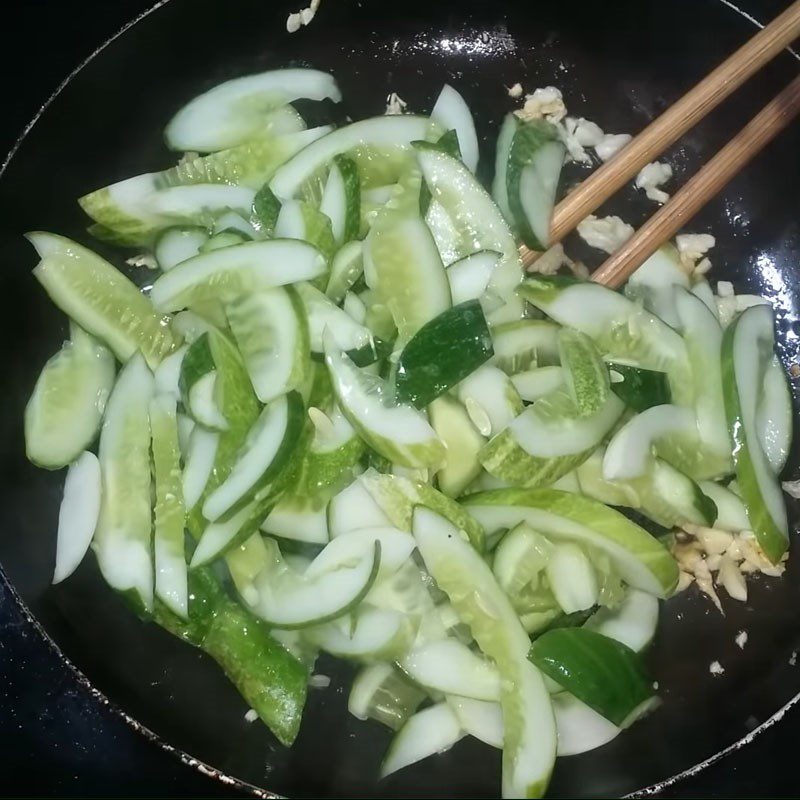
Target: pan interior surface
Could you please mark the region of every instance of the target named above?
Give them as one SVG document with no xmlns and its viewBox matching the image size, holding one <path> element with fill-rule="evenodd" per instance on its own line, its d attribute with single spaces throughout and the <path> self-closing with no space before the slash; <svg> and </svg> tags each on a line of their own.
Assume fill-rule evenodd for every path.
<svg viewBox="0 0 800 800">
<path fill-rule="evenodd" d="M 32 229 L 52 230 L 93 246 L 76 198 L 103 184 L 175 163 L 161 139 L 165 122 L 190 97 L 227 78 L 286 65 L 307 65 L 333 72 L 344 93 L 343 113 L 355 119 L 383 113 L 387 94 L 394 91 L 415 111 L 428 112 L 444 81 L 461 91 L 475 114 L 481 146 L 480 177 L 491 177 L 496 133 L 503 115 L 515 105 L 505 87 L 559 86 L 572 115 L 594 119 L 605 131 L 635 133 L 753 33 L 752 24 L 715 0 L 677 0 L 660 4 L 621 0 L 616 3 L 423 2 L 408 0 L 400 6 L 373 0 L 327 0 L 310 26 L 291 36 L 284 30 L 289 4 L 250 1 L 171 0 L 108 45 L 63 89 L 23 141 L 0 182 L 3 223 L 0 245 L 5 273 L 4 353 L 6 405 L 2 419 L 2 457 L 0 561 L 10 582 L 59 648 L 115 704 L 171 745 L 245 783 L 291 797 L 490 797 L 500 795 L 500 753 L 473 739 L 376 783 L 391 732 L 372 722 L 360 722 L 346 712 L 353 667 L 322 657 L 315 671 L 332 678 L 328 689 L 312 689 L 299 739 L 290 751 L 280 746 L 263 726 L 245 721 L 246 706 L 210 660 L 154 626 L 141 623 L 103 583 L 91 555 L 69 581 L 51 588 L 57 514 L 63 475 L 36 470 L 24 458 L 21 415 L 39 369 L 66 335 L 67 325 L 29 273 L 36 256 L 21 234 Z M 800 646 L 800 567 L 794 552 L 783 579 L 753 578 L 747 603 L 726 602 L 724 618 L 694 588 L 667 602 L 648 660 L 663 700 L 661 708 L 599 751 L 558 761 L 551 788 L 552 797 L 620 796 L 671 778 L 746 736 L 794 696 L 799 684 L 792 655 Z M 716 235 L 711 280 L 731 280 L 738 290 L 766 295 L 777 309 L 779 351 L 785 365 L 798 361 L 800 229 L 797 216 L 798 138 L 790 128 L 686 228 Z M 667 154 L 679 186 L 797 72 L 796 60 L 784 53 Z M 599 210 L 638 225 L 656 208 L 631 186 Z M 570 239 L 566 245 L 595 267 L 603 254 L 587 251 Z M 795 445 L 784 477 L 797 477 L 798 449 Z M 566 171 L 566 182 L 579 181 L 584 173 L 576 166 Z M 708 669 L 713 660 L 722 663 L 725 673 L 715 677 Z M 744 650 L 733 641 L 742 629 L 749 633 Z M 789 500 L 792 529 L 797 525 L 797 502 Z"/>
</svg>

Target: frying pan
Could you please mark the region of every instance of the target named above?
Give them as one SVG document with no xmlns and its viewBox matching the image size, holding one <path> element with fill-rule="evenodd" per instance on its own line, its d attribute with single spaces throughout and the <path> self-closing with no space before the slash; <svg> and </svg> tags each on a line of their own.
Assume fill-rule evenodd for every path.
<svg viewBox="0 0 800 800">
<path fill-rule="evenodd" d="M 355 118 L 382 113 L 385 95 L 394 90 L 414 109 L 427 110 L 445 80 L 460 89 L 476 114 L 485 179 L 499 122 L 511 103 L 503 88 L 519 81 L 527 88 L 552 84 L 561 87 L 570 108 L 612 132 L 635 132 L 754 32 L 752 22 L 720 0 L 671 0 L 670 5 L 629 0 L 606 3 L 427 2 L 410 0 L 394 5 L 377 0 L 328 0 L 312 25 L 291 37 L 284 32 L 287 3 L 258 0 L 169 0 L 112 40 L 69 80 L 22 139 L 0 178 L 0 254 L 4 268 L 4 313 L 0 315 L 5 373 L 0 494 L 0 560 L 5 576 L 50 641 L 92 684 L 146 734 L 248 787 L 295 797 L 496 796 L 499 790 L 500 754 L 468 738 L 448 751 L 376 784 L 379 763 L 391 736 L 380 725 L 356 721 L 345 710 L 352 669 L 324 657 L 316 669 L 333 680 L 326 690 L 312 690 L 299 739 L 290 751 L 279 746 L 264 727 L 244 722 L 245 705 L 208 658 L 135 618 L 101 580 L 91 555 L 67 583 L 50 588 L 55 546 L 55 525 L 63 476 L 35 469 L 24 460 L 22 410 L 41 366 L 66 334 L 66 323 L 29 274 L 36 258 L 20 234 L 34 228 L 53 230 L 89 243 L 75 198 L 110 181 L 171 165 L 160 135 L 165 122 L 183 102 L 221 80 L 263 69 L 302 63 L 335 72 L 345 95 L 344 113 Z M 750 737 L 796 697 L 800 676 L 789 660 L 800 644 L 800 569 L 794 556 L 783 580 L 753 578 L 747 604 L 727 602 L 725 618 L 692 589 L 667 602 L 648 660 L 664 701 L 661 709 L 599 751 L 558 761 L 550 794 L 571 797 L 650 793 Z M 732 280 L 739 290 L 765 294 L 777 310 L 779 351 L 785 365 L 798 360 L 800 288 L 800 228 L 797 217 L 798 137 L 796 128 L 788 131 L 687 228 L 716 234 L 713 279 Z M 682 182 L 797 71 L 797 61 L 787 52 L 774 61 L 666 156 Z M 601 209 L 638 225 L 654 207 L 630 189 Z M 800 454 L 795 446 L 785 476 L 796 476 Z M 748 645 L 741 651 L 733 641 L 737 631 L 748 630 Z M 725 666 L 724 676 L 712 677 L 708 665 L 717 659 Z M 799 508 L 790 500 L 790 519 L 796 529 Z M 599 254 L 579 251 L 593 265 Z"/>
</svg>

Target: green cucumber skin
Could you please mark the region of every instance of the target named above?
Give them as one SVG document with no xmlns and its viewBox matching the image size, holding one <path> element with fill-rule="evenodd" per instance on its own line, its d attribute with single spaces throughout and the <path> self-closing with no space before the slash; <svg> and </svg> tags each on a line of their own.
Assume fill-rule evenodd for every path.
<svg viewBox="0 0 800 800">
<path fill-rule="evenodd" d="M 612 363 L 608 367 L 623 376 L 624 380 L 620 382 L 611 382 L 610 388 L 628 407 L 637 412 L 642 412 L 653 406 L 672 403 L 672 397 L 666 373 L 642 369 L 628 365 Z"/>
<path fill-rule="evenodd" d="M 253 222 L 257 224 L 260 231 L 267 236 L 273 236 L 276 224 L 281 207 L 281 203 L 269 187 L 269 183 L 265 183 L 260 190 L 256 193 L 253 203 L 252 214 Z"/>
<path fill-rule="evenodd" d="M 465 378 L 493 356 L 494 352 L 491 335 L 479 302 L 473 299 L 445 311 L 424 325 L 412 338 L 402 352 L 397 367 L 395 386 L 397 401 L 403 403 L 410 403 L 417 408 L 425 408 L 432 401 Z"/>
<path fill-rule="evenodd" d="M 580 700 L 616 725 L 621 726 L 630 719 L 631 714 L 653 697 L 652 679 L 648 677 L 638 654 L 622 643 L 591 630 L 578 627 L 561 627 L 542 634 L 532 643 L 529 658 L 539 669 Z"/>
<path fill-rule="evenodd" d="M 345 216 L 345 226 L 342 244 L 359 238 L 361 213 L 361 187 L 358 166 L 354 160 L 345 154 L 336 155 L 333 160 L 340 172 L 344 183 L 346 201 L 348 212 Z"/>
<path fill-rule="evenodd" d="M 155 622 L 177 637 L 205 651 L 217 662 L 248 704 L 257 711 L 258 715 L 284 746 L 291 746 L 297 735 L 306 698 L 308 673 L 305 667 L 270 635 L 266 624 L 248 612 L 227 596 L 208 567 L 189 572 L 189 619 L 185 621 L 176 616 L 160 602 L 156 603 L 153 617 Z"/>
<path fill-rule="evenodd" d="M 179 390 L 182 404 L 188 413 L 190 408 L 189 395 L 192 386 L 201 378 L 215 367 L 208 333 L 204 333 L 189 346 L 182 362 L 179 378 Z"/>
</svg>

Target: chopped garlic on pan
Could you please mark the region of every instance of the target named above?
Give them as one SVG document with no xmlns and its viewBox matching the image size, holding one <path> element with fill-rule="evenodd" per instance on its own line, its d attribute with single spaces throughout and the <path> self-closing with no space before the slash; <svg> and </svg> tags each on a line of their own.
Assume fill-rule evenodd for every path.
<svg viewBox="0 0 800 800">
<path fill-rule="evenodd" d="M 796 499 L 800 499 L 800 481 L 784 481 L 782 485 L 783 490 L 793 498 Z"/>
<path fill-rule="evenodd" d="M 711 267 L 710 261 L 704 257 L 716 244 L 715 236 L 708 234 L 679 234 L 675 240 L 682 266 L 689 275 L 700 276 L 708 272 Z"/>
<path fill-rule="evenodd" d="M 724 674 L 725 671 L 723 666 L 721 665 L 719 661 L 713 661 L 709 666 L 709 671 L 712 675 L 717 676 Z"/>
<path fill-rule="evenodd" d="M 544 275 L 554 275 L 563 267 L 567 267 L 573 274 L 579 277 L 585 278 L 589 278 L 589 272 L 586 266 L 582 262 L 573 260 L 566 254 L 562 245 L 558 243 L 539 255 L 533 263 L 528 266 L 527 271 Z"/>
<path fill-rule="evenodd" d="M 617 216 L 609 216 L 601 218 L 590 215 L 578 225 L 577 231 L 583 240 L 592 247 L 599 249 L 611 254 L 621 247 L 634 233 L 634 228 Z"/>
<path fill-rule="evenodd" d="M 666 202 L 669 198 L 669 194 L 658 187 L 668 182 L 672 176 L 672 169 L 669 164 L 662 162 L 651 162 L 641 169 L 635 180 L 635 186 L 640 189 L 644 190 L 647 197 L 655 202 L 662 204 Z"/>
<path fill-rule="evenodd" d="M 507 88 L 507 92 L 510 97 L 516 99 L 521 97 L 523 93 L 523 86 L 518 82 L 512 86 Z"/>
<path fill-rule="evenodd" d="M 130 266 L 135 267 L 144 267 L 148 269 L 158 269 L 158 265 L 154 256 L 147 254 L 140 254 L 126 259 L 125 263 Z"/>
<path fill-rule="evenodd" d="M 612 158 L 626 145 L 631 141 L 632 137 L 630 134 L 605 134 L 602 140 L 594 146 L 595 151 L 597 155 L 603 162 L 607 162 Z"/>
<path fill-rule="evenodd" d="M 584 148 L 594 146 L 603 139 L 603 131 L 594 123 L 584 118 L 576 118 L 567 116 L 557 127 L 559 134 L 572 160 L 583 163 L 590 163 L 591 159 Z"/>
<path fill-rule="evenodd" d="M 294 33 L 303 26 L 307 26 L 313 19 L 320 5 L 321 0 L 311 0 L 310 5 L 296 13 L 289 14 L 286 23 L 286 28 L 289 33 Z"/>
<path fill-rule="evenodd" d="M 735 639 L 735 643 L 740 649 L 744 649 L 749 637 L 746 630 L 742 630 L 737 633 Z"/>
<path fill-rule="evenodd" d="M 397 93 L 393 92 L 386 97 L 386 104 L 385 115 L 402 115 L 407 107 L 407 104 Z"/>
<path fill-rule="evenodd" d="M 532 94 L 526 94 L 523 108 L 514 112 L 519 118 L 525 121 L 542 118 L 552 123 L 560 122 L 566 114 L 566 110 L 561 91 L 555 87 L 549 86 L 542 88 L 536 88 Z"/>
</svg>

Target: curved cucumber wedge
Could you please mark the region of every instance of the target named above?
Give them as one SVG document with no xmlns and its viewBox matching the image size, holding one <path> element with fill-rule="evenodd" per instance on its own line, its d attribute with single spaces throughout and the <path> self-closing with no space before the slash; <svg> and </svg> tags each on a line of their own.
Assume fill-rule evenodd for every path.
<svg viewBox="0 0 800 800">
<path fill-rule="evenodd" d="M 328 526 L 331 538 L 362 528 L 388 526 L 392 524 L 389 518 L 370 494 L 360 480 L 356 480 L 332 498 L 328 508 Z"/>
<path fill-rule="evenodd" d="M 761 386 L 764 365 L 769 363 L 773 355 L 774 340 L 772 311 L 769 306 L 762 305 L 749 308 L 725 331 L 722 349 L 722 374 L 726 416 L 734 445 L 733 456 L 737 480 L 753 531 L 762 550 L 773 563 L 778 563 L 788 545 L 788 526 L 785 506 L 780 486 L 759 440 L 757 421 L 758 394 Z"/>
<path fill-rule="evenodd" d="M 491 327 L 495 353 L 492 363 L 510 375 L 535 367 L 557 364 L 559 359 L 558 344 L 558 326 L 546 321 L 523 319 Z"/>
<path fill-rule="evenodd" d="M 323 293 L 310 284 L 301 283 L 295 288 L 305 308 L 305 315 L 308 321 L 310 349 L 316 354 L 324 351 L 323 334 L 328 330 L 336 344 L 342 350 L 351 351 L 372 346 L 373 337 L 370 330 L 357 322 L 345 311 L 340 308 Z"/>
<path fill-rule="evenodd" d="M 341 303 L 345 297 L 363 273 L 363 241 L 349 241 L 337 251 L 332 260 L 329 278 L 325 294 L 335 303 Z"/>
<path fill-rule="evenodd" d="M 738 532 L 750 529 L 750 524 L 745 507 L 740 497 L 729 488 L 710 481 L 699 481 L 700 490 L 716 505 L 717 515 L 712 527 L 732 532 Z"/>
<path fill-rule="evenodd" d="M 175 614 L 184 619 L 188 618 L 187 566 L 184 549 L 185 509 L 183 500 L 175 396 L 155 396 L 150 403 L 150 420 L 152 441 L 153 470 L 155 487 L 154 532 L 155 596 Z"/>
<path fill-rule="evenodd" d="M 261 402 L 268 403 L 279 396 L 300 388 L 306 383 L 311 366 L 308 325 L 303 304 L 295 289 L 290 286 L 276 288 L 238 298 L 226 307 L 227 318 L 250 377 L 255 393 Z"/>
<path fill-rule="evenodd" d="M 166 230 L 159 236 L 154 245 L 154 254 L 159 267 L 165 272 L 182 262 L 197 255 L 209 239 L 208 231 L 201 227 L 174 227 Z"/>
<path fill-rule="evenodd" d="M 57 584 L 71 575 L 77 568 L 89 548 L 95 530 L 99 515 L 102 491 L 100 466 L 97 457 L 92 452 L 84 452 L 70 466 L 65 480 L 63 497 L 59 511 L 56 556 L 53 584 Z"/>
<path fill-rule="evenodd" d="M 354 160 L 344 155 L 339 155 L 334 157 L 322 197 L 319 210 L 330 219 L 335 240 L 338 246 L 357 238 L 360 230 L 361 206 L 361 193 L 358 166 Z"/>
<path fill-rule="evenodd" d="M 286 200 L 296 196 L 305 182 L 337 155 L 350 151 L 355 148 L 408 150 L 412 141 L 426 138 L 431 125 L 429 118 L 410 115 L 376 117 L 360 121 L 338 129 L 312 143 L 296 154 L 277 170 L 270 183 L 270 188 L 279 199 Z M 356 161 L 364 179 L 361 161 Z"/>
<path fill-rule="evenodd" d="M 511 529 L 523 521 L 555 542 L 565 540 L 589 545 L 607 553 L 621 578 L 630 585 L 659 597 L 669 596 L 677 584 L 678 567 L 670 552 L 655 538 L 618 512 L 596 501 L 573 494 L 551 489 L 500 489 L 467 496 L 462 501 L 463 507 L 491 533 L 501 529 Z"/>
<path fill-rule="evenodd" d="M 431 113 L 431 119 L 438 124 L 446 131 L 454 130 L 457 135 L 462 160 L 471 172 L 475 172 L 478 164 L 479 154 L 478 140 L 472 114 L 463 97 L 454 89 L 446 84 L 441 91 Z"/>
<path fill-rule="evenodd" d="M 318 249 L 328 261 L 337 247 L 329 218 L 308 202 L 300 200 L 289 200 L 283 203 L 275 223 L 274 237 L 278 238 L 297 239 L 302 240 Z"/>
<path fill-rule="evenodd" d="M 496 147 L 494 180 L 492 186 L 492 195 L 505 218 L 509 223 L 513 219 L 509 203 L 507 183 L 507 176 L 510 153 L 514 137 L 517 129 L 521 123 L 515 114 L 509 112 L 504 118 L 499 132 Z"/>
<path fill-rule="evenodd" d="M 791 445 L 793 425 L 793 414 L 791 393 L 783 367 L 777 356 L 773 356 L 765 374 L 763 390 L 760 394 L 757 412 L 757 423 L 761 445 L 775 474 L 780 474 L 786 462 Z"/>
<path fill-rule="evenodd" d="M 455 713 L 461 727 L 464 732 L 495 748 L 502 749 L 504 736 L 502 710 L 499 703 L 476 700 L 470 698 L 455 696 L 447 696 L 446 701 Z"/>
<path fill-rule="evenodd" d="M 396 400 L 401 403 L 410 403 L 417 408 L 426 408 L 429 403 L 460 382 L 493 356 L 492 339 L 480 303 L 476 300 L 471 300 L 442 312 L 419 329 L 403 349 L 398 359 L 395 380 Z"/>
<path fill-rule="evenodd" d="M 450 284 L 452 303 L 456 305 L 482 297 L 488 287 L 493 272 L 501 257 L 499 253 L 487 250 L 481 250 L 447 264 L 447 277 Z"/>
<path fill-rule="evenodd" d="M 329 536 L 327 520 L 327 503 L 323 502 L 319 504 L 315 503 L 313 498 L 288 497 L 280 499 L 261 525 L 261 530 L 277 537 L 305 543 L 324 545 L 329 541 Z"/>
<path fill-rule="evenodd" d="M 381 766 L 381 778 L 385 778 L 397 771 L 433 755 L 445 752 L 451 748 L 463 735 L 456 715 L 447 703 L 443 702 L 418 712 L 412 716 L 398 732 L 392 742 Z"/>
<path fill-rule="evenodd" d="M 407 532 L 391 527 L 371 527 L 352 531 L 334 538 L 330 542 L 306 570 L 305 577 L 312 579 L 328 571 L 336 568 L 340 564 L 349 564 L 361 557 L 363 553 L 371 549 L 374 542 L 380 544 L 381 558 L 377 579 L 384 579 L 396 572 L 409 558 L 415 546 L 413 537 Z"/>
<path fill-rule="evenodd" d="M 192 432 L 186 457 L 182 480 L 182 492 L 186 510 L 192 510 L 199 500 L 203 493 L 211 475 L 214 466 L 219 440 L 219 434 L 196 425 Z"/>
<path fill-rule="evenodd" d="M 413 681 L 429 690 L 481 700 L 498 701 L 500 697 L 500 677 L 496 668 L 485 659 L 477 655 L 465 645 L 455 639 L 445 639 L 416 646 L 399 662 L 399 666 Z"/>
<path fill-rule="evenodd" d="M 676 286 L 688 293 L 690 289 L 689 276 L 680 263 L 679 253 L 673 244 L 669 243 L 664 245 L 645 261 L 630 277 L 625 286 L 624 293 L 630 299 L 641 302 L 643 306 L 673 328 L 680 329 L 681 322 L 676 306 Z"/>
<path fill-rule="evenodd" d="M 589 558 L 581 547 L 571 542 L 564 542 L 554 546 L 550 555 L 546 569 L 547 578 L 554 596 L 562 611 L 568 615 L 591 608 L 597 603 L 599 588 L 596 574 Z"/>
<path fill-rule="evenodd" d="M 100 514 L 94 538 L 94 547 L 101 572 L 111 587 L 129 595 L 130 599 L 146 612 L 152 610 L 154 579 L 151 542 L 151 498 L 149 405 L 154 391 L 154 379 L 140 353 L 131 358 L 120 373 L 108 402 L 100 438 L 99 453 L 103 490 Z"/>
<path fill-rule="evenodd" d="M 381 302 L 387 306 L 397 327 L 401 340 L 407 341 L 426 323 L 450 307 L 451 301 L 449 282 L 436 245 L 427 226 L 420 218 L 394 213 L 382 217 L 379 225 L 374 226 L 365 241 L 364 252 L 364 275 L 368 286 L 375 290 Z"/>
<path fill-rule="evenodd" d="M 620 642 L 636 652 L 644 650 L 654 638 L 658 622 L 659 608 L 658 598 L 635 589 L 629 589 L 622 602 L 616 609 L 602 607 L 585 623 L 585 627 Z"/>
<path fill-rule="evenodd" d="M 479 432 L 484 436 L 495 435 L 506 429 L 513 419 L 523 411 L 523 404 L 510 378 L 496 366 L 484 365 L 462 380 L 457 389 L 457 395 Z"/>
<path fill-rule="evenodd" d="M 176 400 L 181 400 L 180 383 L 180 378 L 183 360 L 190 346 L 185 344 L 166 357 L 156 369 L 154 373 L 156 394 L 162 394 L 175 396 Z"/>
<path fill-rule="evenodd" d="M 395 463 L 414 468 L 438 468 L 444 461 L 444 447 L 422 413 L 408 405 L 388 406 L 386 388 L 381 379 L 357 368 L 348 356 L 338 348 L 331 334 L 327 332 L 325 336 L 325 357 L 334 389 L 343 413 L 365 441 L 379 453 Z"/>
<path fill-rule="evenodd" d="M 426 508 L 417 508 L 414 513 L 413 532 L 427 569 L 448 597 L 462 621 L 468 625 L 480 649 L 495 661 L 501 677 L 501 699 L 504 727 L 503 772 L 503 797 L 539 797 L 544 794 L 552 771 L 556 752 L 556 729 L 549 697 L 541 675 L 527 660 L 529 639 L 510 603 L 481 556 L 462 539 L 455 528 L 442 517 Z"/>
<path fill-rule="evenodd" d="M 623 730 L 567 692 L 561 692 L 552 698 L 558 736 L 558 757 L 577 755 L 599 748 L 614 739 Z"/>
<path fill-rule="evenodd" d="M 224 430 L 228 427 L 227 421 L 219 409 L 217 391 L 217 375 L 210 344 L 210 334 L 204 333 L 190 345 L 181 363 L 178 384 L 180 396 L 185 410 L 199 423 L 213 429 Z"/>
<path fill-rule="evenodd" d="M 138 350 L 142 352 L 149 366 L 153 369 L 178 344 L 163 317 L 156 312 L 147 297 L 140 293 L 136 286 L 110 264 L 89 250 L 64 237 L 42 232 L 26 234 L 42 259 L 33 272 L 55 304 L 83 329 L 105 343 L 121 361 L 125 362 Z"/>
<path fill-rule="evenodd" d="M 229 302 L 240 296 L 304 280 L 311 280 L 322 275 L 326 268 L 325 259 L 315 247 L 299 240 L 275 239 L 269 241 L 249 242 L 199 255 L 184 262 L 156 280 L 151 291 L 152 302 L 159 310 L 179 310 L 195 303 L 211 300 Z"/>
<path fill-rule="evenodd" d="M 523 400 L 531 403 L 551 393 L 565 385 L 565 376 L 562 366 L 548 366 L 531 369 L 512 375 L 511 380 L 514 386 Z"/>
<path fill-rule="evenodd" d="M 221 84 L 196 97 L 178 111 L 169 122 L 165 130 L 166 143 L 174 150 L 207 152 L 237 145 L 260 131 L 274 109 L 300 99 L 341 101 L 341 93 L 333 77 L 327 73 L 311 69 L 281 69 L 234 79 Z"/>
<path fill-rule="evenodd" d="M 586 417 L 597 413 L 607 401 L 610 383 L 608 370 L 591 339 L 578 331 L 565 329 L 559 332 L 558 341 L 560 359 L 569 393 L 575 405 L 579 417 Z"/>
<path fill-rule="evenodd" d="M 25 432 L 26 456 L 36 465 L 50 469 L 59 469 L 73 462 L 94 440 L 99 430 L 107 400 L 115 379 L 115 362 L 111 352 L 76 326 L 72 326 L 72 338 L 44 365 L 25 410 Z"/>
<path fill-rule="evenodd" d="M 399 730 L 410 717 L 425 697 L 424 693 L 405 678 L 393 665 L 386 663 L 376 663 L 362 669 L 354 679 L 348 701 L 348 709 L 351 714 L 360 720 L 373 719 L 394 730 Z"/>
<path fill-rule="evenodd" d="M 433 401 L 429 408 L 430 422 L 437 435 L 444 443 L 446 447 L 445 465 L 437 473 L 438 490 L 451 497 L 458 497 L 480 473 L 481 465 L 478 459 L 478 454 L 485 441 L 476 429 L 464 407 L 453 398 L 442 396 Z"/>
</svg>

